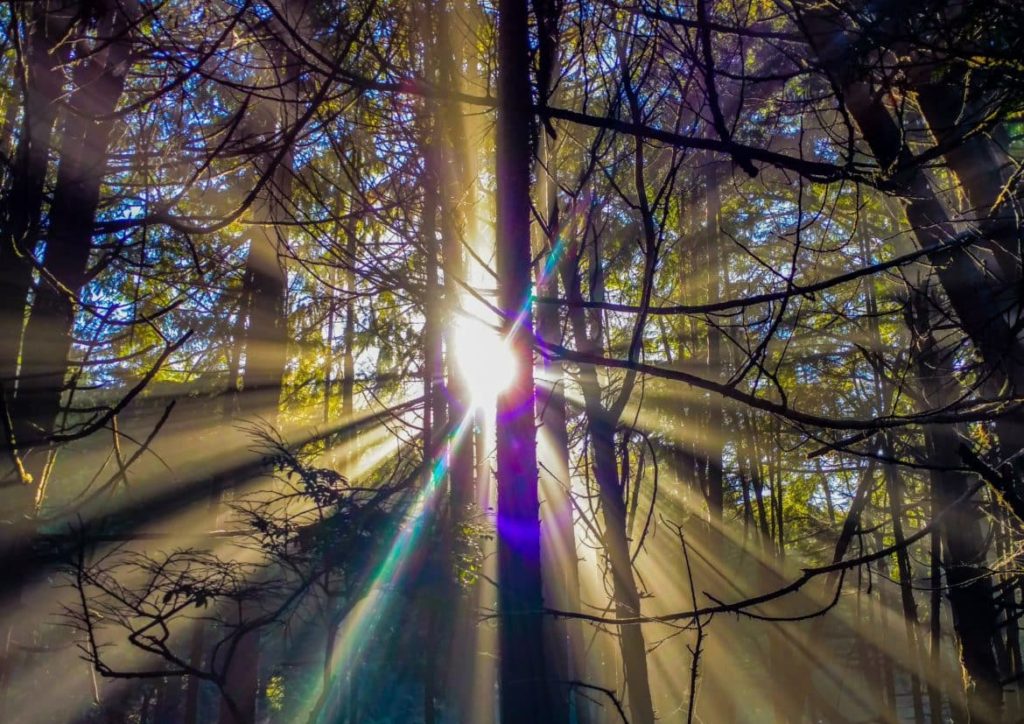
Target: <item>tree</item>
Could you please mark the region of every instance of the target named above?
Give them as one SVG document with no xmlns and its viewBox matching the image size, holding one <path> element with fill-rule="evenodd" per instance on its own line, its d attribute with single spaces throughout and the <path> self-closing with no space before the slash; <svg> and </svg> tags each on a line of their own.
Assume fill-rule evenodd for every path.
<svg viewBox="0 0 1024 724">
<path fill-rule="evenodd" d="M 1021 455 L 1020 200 L 1022 81 L 1016 47 L 1024 16 L 1014 2 L 642 2 L 437 0 L 422 6 L 388 0 L 111 1 L 11 3 L 0 7 L 0 319 L 0 413 L 7 494 L 0 519 L 4 643 L 0 679 L 4 717 L 27 721 L 655 721 L 1017 720 L 1022 709 Z M 481 389 L 503 389 L 493 409 Z"/>
</svg>

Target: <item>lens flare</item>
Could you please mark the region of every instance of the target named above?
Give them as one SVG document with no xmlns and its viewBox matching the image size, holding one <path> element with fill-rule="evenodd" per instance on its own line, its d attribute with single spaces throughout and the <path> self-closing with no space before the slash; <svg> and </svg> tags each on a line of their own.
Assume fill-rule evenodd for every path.
<svg viewBox="0 0 1024 724">
<path fill-rule="evenodd" d="M 511 384 L 516 372 L 516 365 L 513 355 L 506 342 L 496 330 L 475 317 L 468 317 L 459 320 L 455 333 L 454 355 L 456 364 L 470 393 L 474 406 L 483 407 L 493 405 L 499 395 Z"/>
</svg>

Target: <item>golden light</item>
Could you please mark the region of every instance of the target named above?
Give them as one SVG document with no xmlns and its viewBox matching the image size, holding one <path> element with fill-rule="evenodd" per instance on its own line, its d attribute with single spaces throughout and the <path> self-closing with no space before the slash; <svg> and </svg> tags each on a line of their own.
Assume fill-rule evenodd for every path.
<svg viewBox="0 0 1024 724">
<path fill-rule="evenodd" d="M 493 405 L 499 395 L 512 383 L 516 370 L 515 360 L 505 341 L 496 330 L 474 317 L 465 317 L 458 320 L 454 337 L 454 356 L 456 365 L 469 392 L 474 406 L 481 407 Z"/>
</svg>

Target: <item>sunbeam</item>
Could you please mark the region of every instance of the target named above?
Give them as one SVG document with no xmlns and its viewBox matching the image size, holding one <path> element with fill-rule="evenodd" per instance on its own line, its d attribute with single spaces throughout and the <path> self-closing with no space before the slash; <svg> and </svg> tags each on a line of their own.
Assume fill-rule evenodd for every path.
<svg viewBox="0 0 1024 724">
<path fill-rule="evenodd" d="M 1007 724 L 1024 720 L 1024 264 L 1024 78 L 1019 57 L 1024 2 L 708 1 L 680 3 L 573 0 L 104 0 L 100 2 L 0 2 L 0 721 L 36 724 L 388 724 L 818 724 L 842 722 Z"/>
</svg>

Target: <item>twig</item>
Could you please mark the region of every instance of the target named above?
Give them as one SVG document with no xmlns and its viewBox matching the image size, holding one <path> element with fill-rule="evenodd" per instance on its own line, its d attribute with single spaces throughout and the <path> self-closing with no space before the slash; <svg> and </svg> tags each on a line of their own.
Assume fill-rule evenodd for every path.
<svg viewBox="0 0 1024 724">
<path fill-rule="evenodd" d="M 615 694 L 614 690 L 577 680 L 561 680 L 556 682 L 573 688 L 582 688 L 597 691 L 606 695 L 612 702 L 620 716 L 624 724 L 629 724 L 629 721 L 622 705 Z"/>
</svg>

